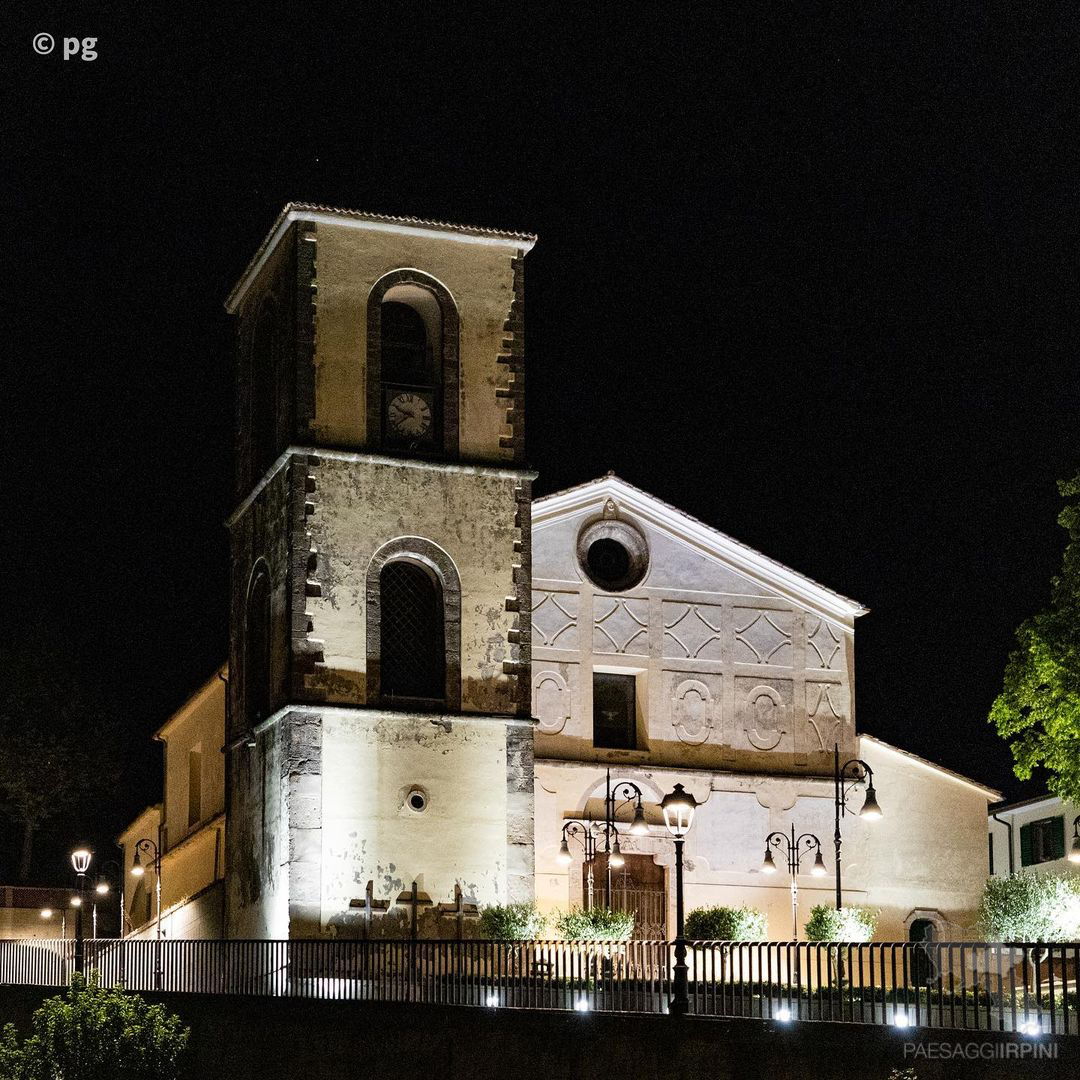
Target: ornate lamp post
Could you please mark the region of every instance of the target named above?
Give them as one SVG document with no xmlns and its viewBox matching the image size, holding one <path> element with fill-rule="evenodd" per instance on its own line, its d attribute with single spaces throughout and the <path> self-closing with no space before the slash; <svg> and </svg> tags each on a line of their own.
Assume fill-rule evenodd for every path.
<svg viewBox="0 0 1080 1080">
<path fill-rule="evenodd" d="M 660 804 L 666 825 L 675 842 L 676 890 L 676 920 L 675 961 L 673 973 L 673 994 L 668 1011 L 674 1015 L 685 1015 L 689 1009 L 686 946 L 684 932 L 683 865 L 683 846 L 686 835 L 692 823 L 697 802 L 692 795 L 686 792 L 681 784 L 676 784 L 671 792 L 664 796 Z"/>
<path fill-rule="evenodd" d="M 1080 864 L 1080 814 L 1074 820 L 1074 835 L 1068 856 L 1068 860 L 1075 864 Z"/>
<path fill-rule="evenodd" d="M 155 963 L 154 977 L 155 989 L 161 989 L 162 979 L 161 947 L 162 939 L 161 916 L 161 854 L 159 844 L 148 838 L 142 838 L 135 844 L 135 855 L 131 872 L 134 877 L 142 877 L 146 871 L 141 858 L 144 852 L 152 859 L 152 867 L 155 878 L 156 922 Z"/>
<path fill-rule="evenodd" d="M 587 868 L 586 905 L 590 910 L 593 906 L 594 890 L 594 864 L 597 851 L 596 845 L 598 834 L 603 836 L 608 852 L 608 866 L 617 868 L 623 865 L 625 861 L 622 854 L 617 831 L 612 823 L 605 821 L 586 824 L 576 820 L 570 820 L 565 823 L 562 829 L 562 839 L 557 859 L 560 865 L 569 866 L 572 859 L 568 841 L 573 836 L 582 846 L 584 853 L 584 861 Z"/>
<path fill-rule="evenodd" d="M 858 816 L 873 821 L 882 818 L 882 812 L 878 804 L 873 781 L 873 769 L 860 758 L 853 758 L 841 765 L 838 743 L 834 743 L 834 800 L 835 822 L 834 835 L 835 857 L 835 903 L 838 910 L 842 907 L 841 852 L 842 841 L 840 824 L 841 818 L 849 812 L 846 803 L 851 789 L 865 782 L 867 786 L 865 799 Z"/>
<path fill-rule="evenodd" d="M 72 898 L 71 903 L 76 909 L 75 971 L 80 973 L 84 971 L 85 958 L 84 951 L 83 924 L 83 896 L 85 889 L 85 880 L 92 858 L 92 854 L 88 849 L 80 848 L 72 852 L 70 857 L 72 866 L 76 875 L 76 893 Z"/>
<path fill-rule="evenodd" d="M 621 781 L 613 788 L 611 782 L 611 772 L 609 767 L 606 773 L 605 822 L 605 852 L 608 856 L 606 872 L 607 906 L 612 907 L 612 868 L 618 868 L 623 865 L 625 860 L 620 852 L 616 853 L 611 846 L 613 842 L 618 847 L 618 834 L 615 822 L 617 810 L 629 803 L 635 803 L 635 812 L 628 831 L 631 835 L 639 836 L 648 834 L 648 825 L 643 808 L 644 797 L 641 788 L 633 781 Z"/>
<path fill-rule="evenodd" d="M 780 852 L 782 847 L 786 849 L 787 867 L 789 871 L 793 921 L 793 939 L 798 940 L 798 892 L 797 877 L 802 859 L 811 852 L 815 852 L 815 859 L 810 871 L 813 876 L 824 876 L 827 872 L 823 859 L 819 839 L 811 833 L 803 833 L 796 839 L 794 824 L 790 829 L 790 837 L 781 831 L 774 831 L 766 837 L 762 872 L 772 874 L 777 870 L 772 851 L 773 846 Z"/>
</svg>

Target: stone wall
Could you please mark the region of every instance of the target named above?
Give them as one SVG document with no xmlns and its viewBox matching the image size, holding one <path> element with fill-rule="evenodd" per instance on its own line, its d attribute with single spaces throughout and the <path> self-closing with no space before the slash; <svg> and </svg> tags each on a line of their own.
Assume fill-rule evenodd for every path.
<svg viewBox="0 0 1080 1080">
<path fill-rule="evenodd" d="M 975 1080 L 1074 1077 L 1077 1065 L 1077 1038 L 1042 1039 L 1039 1044 L 1057 1049 L 1057 1058 L 1032 1062 L 1019 1057 L 1025 1044 L 1010 1036 L 993 1033 L 923 1033 L 822 1022 L 791 1025 L 754 1021 L 677 1020 L 672 1017 L 530 1012 L 407 1005 L 343 1003 L 145 993 L 177 1013 L 193 1030 L 184 1075 L 192 1080 L 289 1080 L 299 1076 L 393 1077 L 397 1080 L 429 1080 L 433 1077 L 467 1077 L 471 1080 L 548 1077 L 564 1080 L 593 1080 L 600 1075 L 640 1080 L 746 1080 L 753 1077 L 794 1080 L 888 1080 L 891 1069 L 915 1066 L 919 1080 L 948 1080 L 959 1075 Z M 0 1019 L 26 1031 L 33 1008 L 56 991 L 7 986 L 0 988 Z M 986 1057 L 962 1062 L 926 1058 L 929 1046 L 972 1046 Z"/>
</svg>

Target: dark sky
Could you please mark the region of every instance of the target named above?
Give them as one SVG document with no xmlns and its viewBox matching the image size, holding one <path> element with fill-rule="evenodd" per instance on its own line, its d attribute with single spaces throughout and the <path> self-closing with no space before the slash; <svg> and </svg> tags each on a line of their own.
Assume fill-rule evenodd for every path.
<svg viewBox="0 0 1080 1080">
<path fill-rule="evenodd" d="M 159 791 L 158 752 L 147 737 L 225 655 L 231 405 L 224 296 L 288 199 L 538 232 L 526 272 L 529 454 L 541 494 L 613 470 L 634 483 L 873 609 L 856 628 L 857 725 L 1019 796 L 1008 752 L 985 723 L 1017 622 L 1045 603 L 1062 547 L 1055 482 L 1080 467 L 1077 439 L 1077 8 L 1028 5 L 863 4 L 698 7 L 505 3 L 469 22 L 453 4 L 264 5 L 249 21 L 179 16 L 176 6 L 101 4 L 86 18 L 46 3 L 3 28 L 3 288 L 5 323 L 4 607 L 9 641 L 32 631 L 53 651 L 88 662 L 93 691 L 108 691 L 131 733 L 125 780 L 84 821 L 58 820 L 40 845 L 36 877 L 56 880 L 63 850 L 87 835 L 100 846 Z M 97 60 L 62 59 L 62 38 L 96 36 Z M 11 835 L 0 830 L 0 878 L 11 879 Z M 41 31 L 57 38 L 56 52 L 37 56 L 31 41 Z"/>
</svg>

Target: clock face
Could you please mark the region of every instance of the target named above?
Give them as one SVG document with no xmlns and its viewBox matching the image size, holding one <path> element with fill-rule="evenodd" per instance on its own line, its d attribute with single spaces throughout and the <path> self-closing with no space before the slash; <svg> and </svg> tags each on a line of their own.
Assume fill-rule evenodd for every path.
<svg viewBox="0 0 1080 1080">
<path fill-rule="evenodd" d="M 411 392 L 402 392 L 391 398 L 387 407 L 387 417 L 390 430 L 397 436 L 414 440 L 421 438 L 429 432 L 432 418 L 430 405 L 423 397 Z"/>
</svg>

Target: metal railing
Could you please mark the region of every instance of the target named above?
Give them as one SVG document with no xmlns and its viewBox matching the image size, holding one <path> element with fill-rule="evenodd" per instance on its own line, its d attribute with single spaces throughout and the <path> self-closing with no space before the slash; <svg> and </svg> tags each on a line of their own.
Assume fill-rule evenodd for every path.
<svg viewBox="0 0 1080 1080">
<path fill-rule="evenodd" d="M 110 940 L 85 941 L 85 962 L 104 985 L 182 993 L 263 995 L 344 1001 L 392 1001 L 465 1006 L 641 1013 L 666 1013 L 672 993 L 673 942 L 663 941 L 587 942 L 550 941 L 320 940 Z M 1080 943 L 1061 944 L 940 942 L 895 943 L 717 942 L 688 942 L 689 1012 L 701 1016 L 750 1018 L 780 1021 L 836 1021 L 860 1024 L 1062 1035 L 1080 1034 L 1077 976 L 1080 965 Z M 75 947 L 71 940 L 0 941 L 0 983 L 64 986 L 74 969 Z"/>
</svg>

